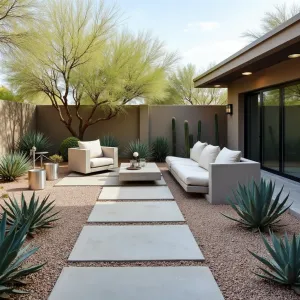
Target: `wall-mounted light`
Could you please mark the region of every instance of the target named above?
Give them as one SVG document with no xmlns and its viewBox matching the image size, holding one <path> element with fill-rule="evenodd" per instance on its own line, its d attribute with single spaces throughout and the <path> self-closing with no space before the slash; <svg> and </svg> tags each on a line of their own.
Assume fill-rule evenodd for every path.
<svg viewBox="0 0 300 300">
<path fill-rule="evenodd" d="M 228 115 L 232 115 L 233 113 L 233 104 L 227 104 L 226 107 L 226 114 Z"/>
<path fill-rule="evenodd" d="M 247 76 L 252 75 L 252 72 L 243 72 L 242 75 Z"/>
<path fill-rule="evenodd" d="M 213 86 L 216 88 L 220 88 L 222 86 L 218 84 L 217 84 Z"/>
<path fill-rule="evenodd" d="M 300 54 L 297 53 L 295 54 L 288 55 L 288 58 L 292 58 L 290 59 L 295 58 L 299 58 L 300 56 Z"/>
</svg>

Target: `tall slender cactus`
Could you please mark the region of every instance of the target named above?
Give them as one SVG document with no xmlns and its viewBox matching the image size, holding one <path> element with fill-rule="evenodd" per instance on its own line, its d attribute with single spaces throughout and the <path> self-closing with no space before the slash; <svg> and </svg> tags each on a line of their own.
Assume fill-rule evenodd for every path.
<svg viewBox="0 0 300 300">
<path fill-rule="evenodd" d="M 197 141 L 201 141 L 201 131 L 202 127 L 201 129 L 202 124 L 200 119 L 198 122 L 198 130 L 197 137 Z"/>
<path fill-rule="evenodd" d="M 190 152 L 189 137 L 189 124 L 187 120 L 184 121 L 184 125 L 185 141 L 185 157 L 189 158 L 188 157 L 190 156 Z"/>
<path fill-rule="evenodd" d="M 176 156 L 176 119 L 174 116 L 172 119 L 172 155 L 175 156 Z"/>
<path fill-rule="evenodd" d="M 218 147 L 219 145 L 219 126 L 218 119 L 218 115 L 216 112 L 214 120 L 215 122 L 215 143 Z"/>
<path fill-rule="evenodd" d="M 194 138 L 193 134 L 189 134 L 189 148 L 190 150 L 193 146 L 194 144 Z"/>
</svg>

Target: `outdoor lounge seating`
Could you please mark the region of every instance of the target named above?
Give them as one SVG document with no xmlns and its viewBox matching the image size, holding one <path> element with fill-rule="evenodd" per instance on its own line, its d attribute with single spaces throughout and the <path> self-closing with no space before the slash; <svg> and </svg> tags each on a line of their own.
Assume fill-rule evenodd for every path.
<svg viewBox="0 0 300 300">
<path fill-rule="evenodd" d="M 201 193 L 206 194 L 206 199 L 212 204 L 227 204 L 226 200 L 227 196 L 232 195 L 232 190 L 236 188 L 238 183 L 244 184 L 253 179 L 258 182 L 260 179 L 260 164 L 256 162 L 241 158 L 241 151 L 234 151 L 224 148 L 220 151 L 219 147 L 208 145 L 205 143 L 197 142 L 191 150 L 190 158 L 184 158 L 169 156 L 165 159 L 169 170 L 186 192 L 195 193 Z"/>
<path fill-rule="evenodd" d="M 94 141 L 86 142 L 78 142 L 79 148 L 68 148 L 69 170 L 85 174 L 112 169 L 118 167 L 118 147 L 105 147 L 101 146 L 99 139 Z"/>
</svg>

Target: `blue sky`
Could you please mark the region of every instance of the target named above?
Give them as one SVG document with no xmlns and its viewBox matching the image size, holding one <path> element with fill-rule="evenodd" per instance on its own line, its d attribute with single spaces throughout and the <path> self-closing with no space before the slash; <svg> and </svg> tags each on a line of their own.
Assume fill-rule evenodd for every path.
<svg viewBox="0 0 300 300">
<path fill-rule="evenodd" d="M 203 70 L 212 62 L 218 63 L 248 44 L 249 40 L 241 37 L 241 33 L 249 29 L 254 30 L 259 28 L 260 21 L 266 11 L 272 10 L 274 5 L 285 3 L 290 4 L 294 3 L 294 0 L 287 0 L 283 1 L 273 0 L 115 0 L 124 15 L 123 25 L 134 31 L 145 30 L 149 30 L 156 36 L 165 41 L 167 48 L 172 51 L 178 50 L 182 59 L 181 64 L 194 63 L 199 70 Z"/>
</svg>

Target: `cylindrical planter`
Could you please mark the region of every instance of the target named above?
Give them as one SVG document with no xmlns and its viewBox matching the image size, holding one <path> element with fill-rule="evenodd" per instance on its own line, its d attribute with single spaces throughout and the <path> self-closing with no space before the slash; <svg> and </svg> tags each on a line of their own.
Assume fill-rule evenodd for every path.
<svg viewBox="0 0 300 300">
<path fill-rule="evenodd" d="M 57 163 L 44 163 L 44 167 L 46 172 L 46 179 L 50 181 L 52 181 L 58 179 L 58 170 L 59 164 Z"/>
<path fill-rule="evenodd" d="M 41 190 L 45 188 L 46 178 L 46 171 L 43 169 L 32 169 L 28 171 L 28 177 L 29 189 L 34 190 Z"/>
</svg>

